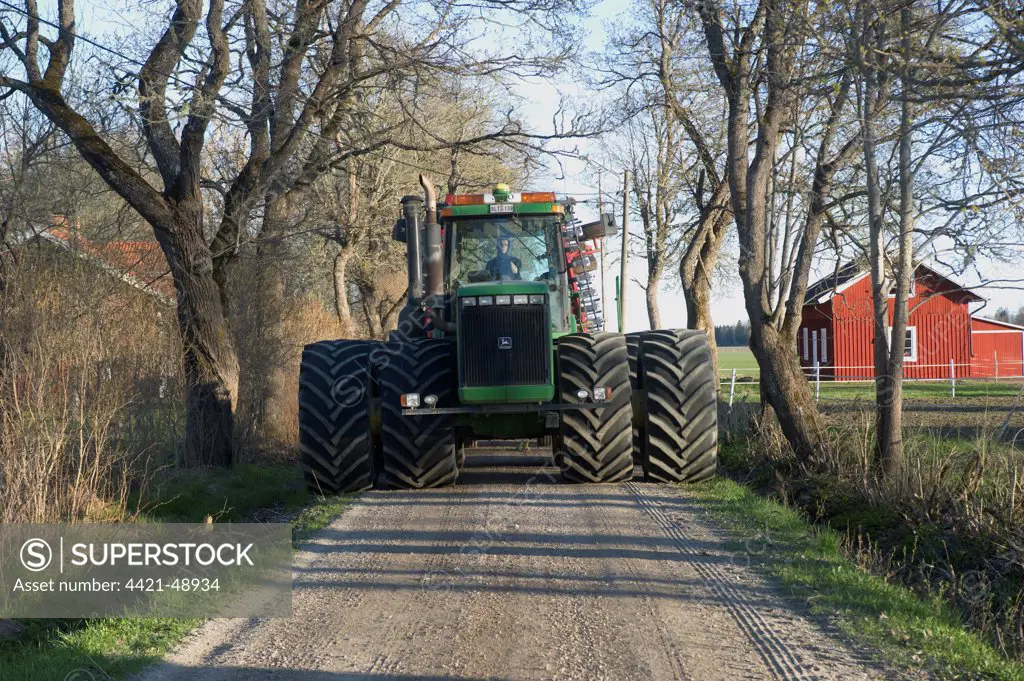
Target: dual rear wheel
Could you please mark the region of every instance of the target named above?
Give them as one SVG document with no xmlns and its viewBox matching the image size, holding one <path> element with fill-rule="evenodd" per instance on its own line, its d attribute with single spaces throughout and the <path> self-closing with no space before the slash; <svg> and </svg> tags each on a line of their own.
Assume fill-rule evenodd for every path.
<svg viewBox="0 0 1024 681">
<path fill-rule="evenodd" d="M 702 332 L 674 330 L 624 335 L 611 333 L 569 334 L 556 341 L 556 400 L 563 404 L 594 404 L 596 389 L 605 393 L 602 406 L 559 411 L 559 431 L 553 441 L 563 478 L 572 482 L 613 482 L 631 479 L 637 462 L 648 479 L 666 482 L 694 482 L 714 475 L 717 450 L 717 393 L 707 338 Z M 420 489 L 454 484 L 458 474 L 462 452 L 456 441 L 455 419 L 452 415 L 403 416 L 399 396 L 412 392 L 438 396 L 437 407 L 454 406 L 457 402 L 457 375 L 454 342 L 425 339 L 407 342 L 347 340 L 325 341 L 304 348 L 299 389 L 300 427 L 300 460 L 309 489 L 318 494 L 337 494 L 379 487 Z"/>
<path fill-rule="evenodd" d="M 561 412 L 559 464 L 565 479 L 576 482 L 613 482 L 632 478 L 634 464 L 639 464 L 648 480 L 664 482 L 697 482 L 713 476 L 717 463 L 717 388 L 707 336 L 702 332 L 690 330 L 666 330 L 623 335 L 610 333 L 574 334 L 559 338 L 557 348 L 560 402 L 567 403 L 592 402 L 595 387 L 611 394 L 606 407 Z"/>
<path fill-rule="evenodd" d="M 648 479 L 663 482 L 697 482 L 713 477 L 717 463 L 718 429 L 717 380 L 706 333 L 694 330 L 659 330 L 630 335 L 629 342 L 632 385 L 640 399 L 634 400 L 637 410 L 633 432 L 634 456 Z"/>
<path fill-rule="evenodd" d="M 344 340 L 326 341 L 305 347 L 299 381 L 300 433 L 300 461 L 309 490 L 318 494 L 337 494 L 379 487 L 420 489 L 454 484 L 458 472 L 453 416 L 405 417 L 401 412 L 400 395 L 412 392 L 437 395 L 439 407 L 454 405 L 456 397 L 456 379 L 453 343 L 427 339 L 412 342 Z"/>
</svg>

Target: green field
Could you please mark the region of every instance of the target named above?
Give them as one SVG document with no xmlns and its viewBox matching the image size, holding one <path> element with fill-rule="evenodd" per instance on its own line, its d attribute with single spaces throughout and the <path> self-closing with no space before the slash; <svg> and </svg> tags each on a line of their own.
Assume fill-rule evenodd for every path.
<svg viewBox="0 0 1024 681">
<path fill-rule="evenodd" d="M 1022 390 L 1022 383 L 972 380 L 968 381 L 961 380 L 957 382 L 955 398 L 952 394 L 949 382 L 932 382 L 910 381 L 905 382 L 903 388 L 903 396 L 905 400 L 913 400 L 939 402 L 967 400 L 976 401 L 998 400 L 1000 403 L 1012 401 Z M 824 400 L 874 400 L 874 384 L 870 382 L 840 382 L 822 381 L 820 385 L 820 398 Z M 756 382 L 749 381 L 741 382 L 737 380 L 735 395 L 736 400 L 754 400 L 759 398 L 759 388 Z M 723 390 L 728 391 L 728 376 L 723 376 Z"/>
<path fill-rule="evenodd" d="M 756 377 L 758 373 L 758 365 L 752 353 L 748 347 L 718 347 L 719 370 L 723 378 L 730 378 L 732 369 L 736 369 L 738 377 Z"/>
<path fill-rule="evenodd" d="M 953 400 L 987 400 L 1012 401 L 1022 390 L 1022 383 L 1018 380 L 1005 380 L 998 382 L 987 380 L 971 380 L 959 379 L 954 399 L 949 381 L 905 381 L 904 386 L 904 398 L 910 400 L 946 401 Z M 748 347 L 720 347 L 718 351 L 719 377 L 727 394 L 733 368 L 737 378 L 735 399 L 749 401 L 760 397 L 756 380 L 759 374 L 757 362 Z M 874 400 L 874 384 L 868 381 L 842 382 L 821 381 L 820 393 L 821 399 Z"/>
</svg>

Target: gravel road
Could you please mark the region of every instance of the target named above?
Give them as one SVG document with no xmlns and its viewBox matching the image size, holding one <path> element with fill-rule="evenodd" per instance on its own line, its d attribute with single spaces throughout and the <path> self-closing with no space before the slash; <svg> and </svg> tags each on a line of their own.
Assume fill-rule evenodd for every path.
<svg viewBox="0 0 1024 681">
<path fill-rule="evenodd" d="M 552 468 L 476 468 L 465 470 L 457 487 L 423 492 L 368 492 L 296 557 L 294 615 L 289 619 L 208 621 L 170 659 L 143 674 L 144 681 L 214 681 L 243 680 L 316 681 L 464 679 L 497 681 L 535 679 L 590 681 L 756 679 L 886 679 L 888 674 L 802 616 L 747 564 L 744 555 L 733 555 L 700 506 L 683 489 L 637 482 L 605 486 L 558 485 Z"/>
</svg>

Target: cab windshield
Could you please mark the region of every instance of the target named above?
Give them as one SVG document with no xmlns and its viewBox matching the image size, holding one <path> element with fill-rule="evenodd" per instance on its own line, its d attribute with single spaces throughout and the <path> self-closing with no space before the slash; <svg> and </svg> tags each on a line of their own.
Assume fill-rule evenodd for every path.
<svg viewBox="0 0 1024 681">
<path fill-rule="evenodd" d="M 450 277 L 452 284 L 498 281 L 556 281 L 558 273 L 558 243 L 557 218 L 549 217 L 530 218 L 508 217 L 458 220 L 454 224 L 455 239 Z"/>
</svg>

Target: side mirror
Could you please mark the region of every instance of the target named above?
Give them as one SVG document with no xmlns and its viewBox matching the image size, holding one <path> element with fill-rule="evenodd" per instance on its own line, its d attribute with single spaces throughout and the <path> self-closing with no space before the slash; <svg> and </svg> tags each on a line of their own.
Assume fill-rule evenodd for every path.
<svg viewBox="0 0 1024 681">
<path fill-rule="evenodd" d="M 399 218 L 396 222 L 393 228 L 392 237 L 393 240 L 398 242 L 405 243 L 407 242 L 407 223 L 405 218 Z"/>
<path fill-rule="evenodd" d="M 618 233 L 618 229 L 612 214 L 601 214 L 600 220 L 585 224 L 580 227 L 583 239 L 590 240 L 613 236 Z"/>
<path fill-rule="evenodd" d="M 615 236 L 618 232 L 618 228 L 613 214 L 605 213 L 601 215 L 601 222 L 604 224 L 606 237 Z"/>
</svg>

